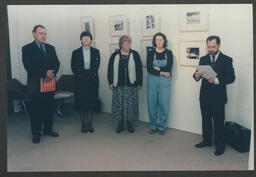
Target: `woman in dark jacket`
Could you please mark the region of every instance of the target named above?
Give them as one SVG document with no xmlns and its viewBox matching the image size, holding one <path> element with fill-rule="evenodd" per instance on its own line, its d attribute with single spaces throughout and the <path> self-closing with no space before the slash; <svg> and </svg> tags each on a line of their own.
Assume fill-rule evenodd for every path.
<svg viewBox="0 0 256 177">
<path fill-rule="evenodd" d="M 167 38 L 163 33 L 159 32 L 154 35 L 152 42 L 153 46 L 154 46 L 154 50 L 149 51 L 147 55 L 147 69 L 148 73 L 147 84 L 147 97 L 148 109 L 150 121 L 150 128 L 149 133 L 154 134 L 158 129 L 160 135 L 164 135 L 166 130 L 166 121 L 168 116 L 169 108 L 169 103 L 170 87 L 171 81 L 170 79 L 171 75 L 171 71 L 173 63 L 173 56 L 172 51 L 167 49 Z M 157 120 L 159 114 L 159 122 Z"/>
<path fill-rule="evenodd" d="M 85 133 L 88 131 L 92 133 L 94 129 L 92 125 L 92 113 L 94 110 L 98 97 L 99 80 L 98 75 L 98 71 L 100 63 L 100 54 L 98 49 L 91 47 L 92 36 L 90 32 L 85 32 L 85 31 L 81 33 L 80 38 L 82 45 L 83 46 L 73 51 L 71 61 L 71 68 L 74 74 L 75 78 L 75 105 L 79 112 L 82 123 L 81 127 L 81 131 Z"/>
<path fill-rule="evenodd" d="M 123 120 L 127 120 L 127 127 L 129 132 L 134 132 L 134 128 L 132 124 L 132 121 L 138 118 L 138 89 L 140 89 L 142 85 L 142 67 L 141 60 L 139 55 L 136 51 L 131 49 L 131 38 L 125 35 L 120 37 L 119 41 L 119 45 L 120 49 L 116 51 L 111 55 L 108 66 L 108 76 L 107 74 L 110 89 L 113 91 L 112 102 L 112 117 L 119 121 L 117 130 L 115 131 L 118 133 L 122 132 L 123 128 Z"/>
</svg>

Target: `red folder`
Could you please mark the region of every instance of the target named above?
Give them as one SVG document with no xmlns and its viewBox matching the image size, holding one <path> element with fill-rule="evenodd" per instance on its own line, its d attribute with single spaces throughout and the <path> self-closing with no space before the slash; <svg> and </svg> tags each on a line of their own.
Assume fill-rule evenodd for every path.
<svg viewBox="0 0 256 177">
<path fill-rule="evenodd" d="M 42 77 L 41 80 L 41 91 L 40 89 L 41 93 L 47 92 L 51 92 L 56 90 L 56 79 L 54 76 L 51 80 L 46 82 Z"/>
</svg>

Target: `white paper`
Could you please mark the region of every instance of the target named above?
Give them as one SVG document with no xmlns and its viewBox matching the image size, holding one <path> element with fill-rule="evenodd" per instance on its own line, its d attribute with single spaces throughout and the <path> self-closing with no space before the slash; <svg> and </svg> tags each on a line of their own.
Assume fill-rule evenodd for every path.
<svg viewBox="0 0 256 177">
<path fill-rule="evenodd" d="M 197 67 L 197 71 L 201 73 L 202 73 L 202 77 L 207 78 L 214 78 L 218 75 L 217 74 L 212 68 L 210 65 L 198 65 Z"/>
</svg>

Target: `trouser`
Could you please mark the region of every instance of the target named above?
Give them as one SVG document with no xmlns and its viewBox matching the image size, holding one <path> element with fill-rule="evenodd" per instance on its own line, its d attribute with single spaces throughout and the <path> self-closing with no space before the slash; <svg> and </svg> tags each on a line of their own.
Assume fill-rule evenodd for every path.
<svg viewBox="0 0 256 177">
<path fill-rule="evenodd" d="M 157 129 L 161 131 L 165 131 L 166 127 L 166 122 L 168 115 L 169 107 L 170 87 L 170 78 L 167 78 L 163 76 L 157 76 L 150 74 L 149 73 L 147 80 L 147 100 L 148 110 L 150 122 L 151 129 L 157 130 L 155 129 Z M 159 112 L 159 121 L 157 124 L 157 120 L 158 114 Z"/>
<path fill-rule="evenodd" d="M 55 108 L 54 95 L 51 93 L 40 93 L 32 98 L 31 101 L 31 131 L 33 135 L 40 135 L 40 133 L 43 125 L 44 129 L 43 132 L 48 132 L 52 130 L 53 120 Z"/>
<path fill-rule="evenodd" d="M 224 130 L 225 110 L 225 104 L 215 104 L 200 102 L 200 105 L 202 117 L 202 123 L 203 141 L 211 143 L 212 141 L 213 135 L 214 133 L 214 143 L 217 149 L 218 148 L 223 148 L 224 146 Z M 212 122 L 213 119 L 213 124 Z"/>
</svg>

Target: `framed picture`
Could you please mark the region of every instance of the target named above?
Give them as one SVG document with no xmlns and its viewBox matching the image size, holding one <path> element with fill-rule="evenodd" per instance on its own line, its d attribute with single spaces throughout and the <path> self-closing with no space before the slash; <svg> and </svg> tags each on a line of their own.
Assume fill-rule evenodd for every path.
<svg viewBox="0 0 256 177">
<path fill-rule="evenodd" d="M 109 46 L 110 51 L 109 49 L 110 53 L 110 56 L 116 51 L 120 49 L 119 46 L 119 44 L 117 43 L 110 43 Z"/>
<path fill-rule="evenodd" d="M 196 40 L 194 41 L 179 41 L 179 65 L 182 66 L 196 66 L 199 64 L 199 60 L 202 56 L 206 55 L 206 46 L 205 41 L 201 40 L 196 41 Z"/>
<path fill-rule="evenodd" d="M 116 15 L 114 16 L 110 16 L 110 32 L 111 36 L 117 36 L 128 35 L 128 20 L 126 16 L 124 15 Z"/>
<path fill-rule="evenodd" d="M 86 31 L 91 32 L 93 39 L 95 39 L 95 33 L 94 18 L 91 16 L 84 16 L 86 17 L 81 17 L 81 23 L 82 31 Z"/>
<path fill-rule="evenodd" d="M 145 14 L 144 16 L 143 14 L 141 21 L 142 19 L 142 28 L 141 26 L 142 32 L 142 36 L 152 36 L 156 33 L 160 31 L 160 18 L 154 14 Z"/>
<path fill-rule="evenodd" d="M 142 66 L 145 67 L 146 67 L 146 63 L 147 55 L 148 52 L 154 49 L 152 43 L 152 39 L 141 39 L 141 54 Z"/>
<path fill-rule="evenodd" d="M 208 12 L 206 9 L 202 8 L 182 8 L 184 9 L 180 9 L 180 31 L 183 32 L 201 31 L 208 31 Z"/>
</svg>

